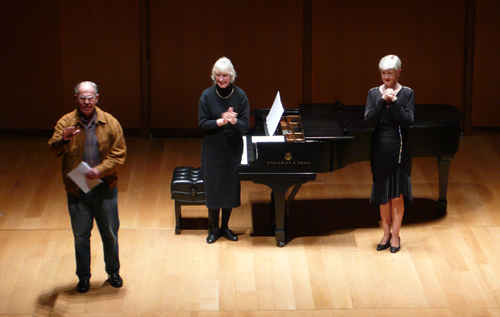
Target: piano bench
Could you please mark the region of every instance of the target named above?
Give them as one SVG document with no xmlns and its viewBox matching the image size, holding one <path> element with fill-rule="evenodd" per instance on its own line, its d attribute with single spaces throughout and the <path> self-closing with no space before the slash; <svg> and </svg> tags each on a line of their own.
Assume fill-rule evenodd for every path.
<svg viewBox="0 0 500 317">
<path fill-rule="evenodd" d="M 171 197 L 175 202 L 175 234 L 180 234 L 181 229 L 185 229 L 183 226 L 183 220 L 181 210 L 182 205 L 204 205 L 205 203 L 204 181 L 200 173 L 200 168 L 186 167 L 176 167 L 174 170 L 171 182 Z"/>
</svg>

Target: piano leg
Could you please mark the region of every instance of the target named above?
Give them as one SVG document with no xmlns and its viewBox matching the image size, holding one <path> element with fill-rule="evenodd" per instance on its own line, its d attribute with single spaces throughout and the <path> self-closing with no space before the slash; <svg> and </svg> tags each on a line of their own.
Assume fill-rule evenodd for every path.
<svg viewBox="0 0 500 317">
<path fill-rule="evenodd" d="M 275 234 L 277 246 L 282 247 L 286 244 L 287 240 L 286 233 L 286 223 L 290 208 L 291 203 L 295 197 L 303 183 L 295 184 L 288 198 L 286 198 L 286 193 L 291 185 L 289 184 L 275 184 L 272 188 L 272 200 L 274 204 L 275 222 Z"/>
<path fill-rule="evenodd" d="M 272 187 L 272 193 L 274 205 L 275 223 L 275 235 L 277 246 L 282 247 L 286 244 L 286 206 L 285 197 L 287 190 L 290 185 L 286 184 L 275 184 Z"/>
<path fill-rule="evenodd" d="M 453 158 L 444 156 L 439 156 L 438 159 L 439 181 L 439 197 L 438 204 L 443 212 L 445 213 L 447 208 L 447 191 L 449 172 L 451 160 Z"/>
<path fill-rule="evenodd" d="M 286 216 L 290 207 L 291 202 L 299 190 L 301 185 L 316 178 L 316 173 L 308 172 L 298 173 L 292 172 L 290 173 L 278 173 L 272 174 L 250 173 L 240 173 L 240 178 L 246 180 L 250 180 L 256 183 L 266 185 L 272 189 L 271 199 L 274 210 L 275 224 L 274 229 L 277 246 L 281 247 L 285 246 L 287 242 L 286 225 Z M 295 186 L 294 187 L 288 199 L 288 203 L 286 197 L 286 193 L 291 186 Z"/>
</svg>

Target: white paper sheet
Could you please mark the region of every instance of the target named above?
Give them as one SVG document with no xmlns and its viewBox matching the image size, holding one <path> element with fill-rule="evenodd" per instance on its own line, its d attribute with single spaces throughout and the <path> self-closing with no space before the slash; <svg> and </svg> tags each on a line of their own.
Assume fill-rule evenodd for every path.
<svg viewBox="0 0 500 317">
<path fill-rule="evenodd" d="M 67 174 L 70 179 L 72 179 L 75 184 L 78 185 L 81 190 L 85 193 L 87 193 L 93 188 L 99 184 L 102 183 L 102 179 L 89 179 L 85 176 L 91 168 L 87 163 L 82 161 L 78 166 Z"/>
<path fill-rule="evenodd" d="M 252 136 L 252 143 L 267 142 L 274 142 L 281 143 L 285 142 L 285 137 L 282 135 L 278 135 L 276 136 Z"/>
<path fill-rule="evenodd" d="M 247 149 L 246 136 L 244 135 L 242 136 L 243 142 L 243 151 L 241 159 L 241 165 L 248 165 L 248 158 Z"/>
<path fill-rule="evenodd" d="M 272 106 L 266 118 L 266 122 L 267 130 L 269 136 L 273 136 L 275 132 L 280 121 L 281 117 L 284 112 L 284 109 L 282 104 L 280 94 L 278 90 Z"/>
</svg>

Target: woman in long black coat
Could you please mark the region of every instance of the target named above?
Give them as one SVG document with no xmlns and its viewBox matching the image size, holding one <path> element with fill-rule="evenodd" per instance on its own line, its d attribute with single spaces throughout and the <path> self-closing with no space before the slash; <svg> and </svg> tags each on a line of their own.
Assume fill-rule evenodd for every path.
<svg viewBox="0 0 500 317">
<path fill-rule="evenodd" d="M 242 135 L 248 130 L 249 122 L 249 104 L 248 99 L 244 91 L 233 84 L 237 74 L 229 58 L 222 57 L 217 60 L 212 69 L 211 77 L 214 84 L 202 92 L 199 102 L 199 127 L 203 129 L 204 135 L 202 146 L 202 155 L 201 168 L 204 178 L 206 197 L 206 204 L 209 211 L 209 222 L 207 243 L 214 243 L 221 235 L 232 241 L 238 240 L 237 235 L 229 229 L 228 224 L 232 208 L 240 206 L 240 181 L 238 173 L 238 166 L 240 165 L 243 148 Z M 221 225 L 219 229 L 219 212 L 222 208 Z"/>
<path fill-rule="evenodd" d="M 364 114 L 365 120 L 373 120 L 377 124 L 372 136 L 371 164 L 373 179 L 371 202 L 379 206 L 382 227 L 384 234 L 380 242 L 377 246 L 378 251 L 390 248 L 391 253 L 399 252 L 401 246 L 400 237 L 400 229 L 404 213 L 404 199 L 410 201 L 412 197 L 411 190 L 411 158 L 408 151 L 408 125 L 414 122 L 415 103 L 413 89 L 403 86 L 398 81 L 401 70 L 401 61 L 396 55 L 387 55 L 380 60 L 379 67 L 383 84 L 369 90 Z"/>
</svg>

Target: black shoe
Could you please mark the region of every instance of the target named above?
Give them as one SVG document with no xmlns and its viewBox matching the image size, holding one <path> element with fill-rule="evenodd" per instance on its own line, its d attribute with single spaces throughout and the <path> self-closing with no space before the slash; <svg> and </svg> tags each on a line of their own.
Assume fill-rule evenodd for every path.
<svg viewBox="0 0 500 317">
<path fill-rule="evenodd" d="M 390 247 L 390 243 L 391 237 L 390 235 L 386 243 L 384 244 L 377 244 L 376 250 L 379 251 L 385 250 L 386 249 Z"/>
<path fill-rule="evenodd" d="M 398 253 L 396 252 L 400 251 L 401 246 L 401 242 L 399 238 L 399 246 L 395 247 L 391 245 L 390 246 L 390 252 L 393 253 Z"/>
<path fill-rule="evenodd" d="M 396 252 L 400 251 L 401 246 L 393 247 L 391 244 L 390 248 L 390 252 L 393 253 L 398 253 Z"/>
<path fill-rule="evenodd" d="M 88 277 L 83 279 L 80 279 L 76 287 L 76 290 L 80 293 L 85 293 L 89 290 L 90 286 Z"/>
<path fill-rule="evenodd" d="M 376 250 L 379 251 L 380 251 L 384 250 L 390 247 L 390 240 L 389 240 L 384 244 L 377 244 Z"/>
<path fill-rule="evenodd" d="M 109 274 L 108 282 L 112 287 L 117 288 L 121 288 L 123 285 L 123 281 L 119 274 L 118 273 L 114 273 L 110 275 Z"/>
<path fill-rule="evenodd" d="M 222 228 L 221 231 L 222 231 L 222 235 L 227 239 L 231 241 L 236 241 L 238 240 L 238 236 L 228 228 Z"/>
<path fill-rule="evenodd" d="M 217 230 L 216 232 L 209 232 L 209 234 L 206 239 L 206 242 L 209 244 L 211 244 L 218 240 L 219 236 L 220 238 L 220 234 Z"/>
</svg>

